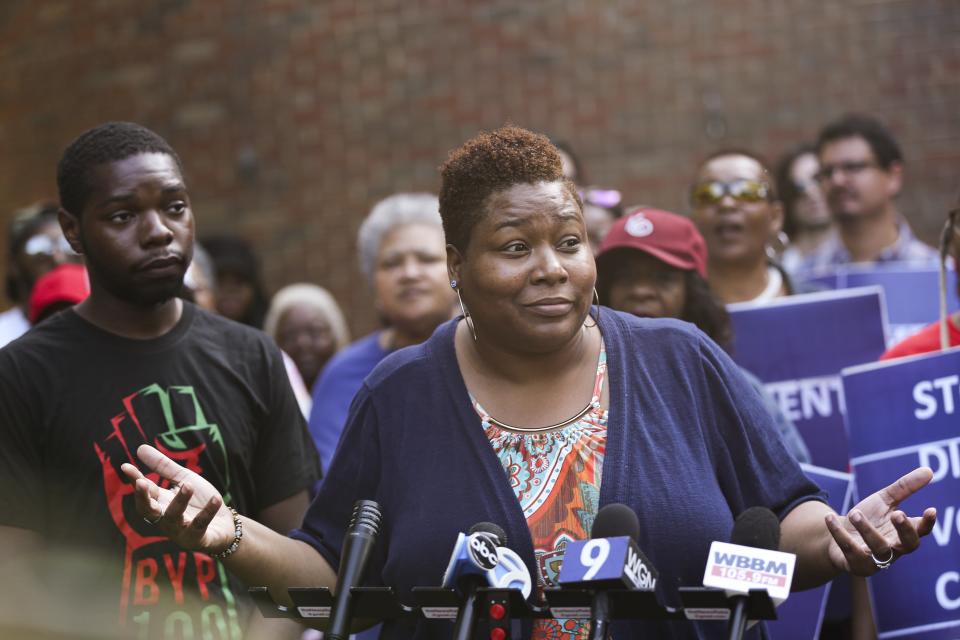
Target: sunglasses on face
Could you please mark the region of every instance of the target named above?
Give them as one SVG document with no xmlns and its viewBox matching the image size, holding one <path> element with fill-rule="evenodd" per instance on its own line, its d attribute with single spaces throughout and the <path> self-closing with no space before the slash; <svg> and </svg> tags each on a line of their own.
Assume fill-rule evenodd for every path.
<svg viewBox="0 0 960 640">
<path fill-rule="evenodd" d="M 728 195 L 736 201 L 747 203 L 754 203 L 768 200 L 770 193 L 768 186 L 760 181 L 742 179 L 729 182 L 711 181 L 701 182 L 694 187 L 691 194 L 691 200 L 695 206 L 709 206 L 718 204 Z"/>
</svg>

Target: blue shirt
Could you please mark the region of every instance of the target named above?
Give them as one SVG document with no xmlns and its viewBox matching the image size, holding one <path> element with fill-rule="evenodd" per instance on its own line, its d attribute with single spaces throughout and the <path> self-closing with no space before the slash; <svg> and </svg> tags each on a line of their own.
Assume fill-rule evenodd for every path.
<svg viewBox="0 0 960 640">
<path fill-rule="evenodd" d="M 608 432 L 599 506 L 619 502 L 634 508 L 642 523 L 638 544 L 661 573 L 656 591 L 664 604 L 679 606 L 677 586 L 700 586 L 711 541 L 729 539 L 735 516 L 751 506 L 768 506 L 782 518 L 800 502 L 822 497 L 784 447 L 759 396 L 724 352 L 692 325 L 669 319 L 643 319 L 604 308 L 599 319 L 607 350 L 610 393 Z M 499 524 L 506 531 L 510 547 L 522 556 L 531 575 L 536 575 L 532 540 L 523 512 L 473 407 L 458 366 L 454 346 L 455 320 L 442 324 L 426 343 L 398 351 L 384 360 L 364 382 L 353 403 L 341 443 L 302 527 L 290 535 L 311 545 L 337 568 L 345 530 L 356 499 L 374 499 L 382 506 L 383 524 L 367 573 L 369 585 L 391 585 L 406 603 L 414 586 L 438 586 L 458 533 L 483 520 Z M 616 638 L 726 638 L 725 622 L 650 621 L 614 625 Z M 449 638 L 450 626 L 438 621 L 405 620 L 384 623 L 384 638 Z"/>
<path fill-rule="evenodd" d="M 323 370 L 312 391 L 313 403 L 309 420 L 309 430 L 319 452 L 323 470 L 329 468 L 330 462 L 338 443 L 345 424 L 351 402 L 367 376 L 390 352 L 380 347 L 381 332 L 378 331 L 353 343 L 332 357 Z"/>
<path fill-rule="evenodd" d="M 918 240 L 905 220 L 900 220 L 897 225 L 898 236 L 895 242 L 882 250 L 873 263 L 895 262 L 907 262 L 935 266 L 939 266 L 939 256 L 937 250 Z M 834 229 L 821 245 L 802 260 L 793 273 L 801 278 L 853 262 L 852 257 L 843 242 L 838 231 Z"/>
</svg>

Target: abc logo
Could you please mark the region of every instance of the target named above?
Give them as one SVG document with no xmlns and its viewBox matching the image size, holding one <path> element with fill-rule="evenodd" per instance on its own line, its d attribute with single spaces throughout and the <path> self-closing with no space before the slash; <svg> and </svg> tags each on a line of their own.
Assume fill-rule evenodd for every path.
<svg viewBox="0 0 960 640">
<path fill-rule="evenodd" d="M 499 562 L 499 558 L 495 541 L 490 534 L 478 532 L 473 534 L 469 537 L 468 548 L 470 556 L 476 565 L 486 570 L 490 570 L 497 566 Z"/>
</svg>

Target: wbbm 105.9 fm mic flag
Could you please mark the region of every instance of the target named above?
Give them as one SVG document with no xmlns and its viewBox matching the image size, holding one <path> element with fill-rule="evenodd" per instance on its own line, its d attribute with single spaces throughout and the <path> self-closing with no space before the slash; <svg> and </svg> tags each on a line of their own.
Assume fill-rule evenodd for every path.
<svg viewBox="0 0 960 640">
<path fill-rule="evenodd" d="M 712 542 L 703 581 L 704 586 L 724 589 L 734 601 L 729 628 L 729 639 L 736 640 L 742 638 L 747 622 L 746 613 L 747 595 L 751 589 L 766 589 L 775 606 L 781 604 L 789 595 L 796 559 L 795 555 L 778 551 L 780 538 L 780 521 L 773 512 L 763 507 L 751 507 L 740 514 L 736 519 L 731 536 L 731 543 Z"/>
<path fill-rule="evenodd" d="M 337 578 L 336 594 L 334 598 L 329 627 L 324 636 L 328 640 L 345 640 L 349 637 L 352 618 L 352 601 L 351 588 L 360 585 L 379 531 L 381 516 L 379 505 L 375 501 L 361 500 L 355 503 L 353 513 L 345 535 L 341 553 L 341 558 Z"/>
<path fill-rule="evenodd" d="M 631 589 L 649 591 L 655 590 L 658 575 L 656 569 L 638 548 L 635 541 L 640 531 L 638 518 L 632 509 L 622 504 L 609 504 L 600 509 L 592 528 L 590 540 L 573 542 L 567 545 L 558 581 L 563 587 L 588 589 L 593 590 L 591 609 L 591 639 L 600 640 L 607 636 L 609 623 L 609 603 L 607 591 L 615 589 Z"/>
</svg>

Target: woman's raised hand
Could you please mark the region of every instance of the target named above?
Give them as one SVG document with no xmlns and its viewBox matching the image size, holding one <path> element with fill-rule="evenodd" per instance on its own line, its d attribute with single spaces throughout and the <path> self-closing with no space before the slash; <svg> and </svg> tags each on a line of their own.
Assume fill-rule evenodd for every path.
<svg viewBox="0 0 960 640">
<path fill-rule="evenodd" d="M 217 489 L 201 476 L 179 465 L 152 446 L 144 444 L 137 449 L 137 456 L 148 469 L 170 483 L 170 488 L 163 488 L 148 478 L 134 465 L 125 462 L 120 468 L 135 484 L 135 504 L 138 511 L 148 522 L 157 526 L 172 540 L 184 548 L 209 553 L 216 553 L 224 550 L 234 541 L 235 527 L 231 512 L 223 503 L 223 498 Z"/>
<path fill-rule="evenodd" d="M 838 569 L 862 576 L 870 576 L 887 567 L 897 558 L 912 552 L 919 546 L 921 537 L 930 533 L 936 520 L 936 510 L 928 507 L 920 517 L 910 517 L 897 508 L 901 502 L 928 484 L 932 478 L 932 469 L 920 467 L 905 475 L 889 486 L 869 496 L 858 504 L 844 518 L 831 513 L 826 518 L 826 524 L 834 540 L 829 548 L 830 560 Z"/>
</svg>

